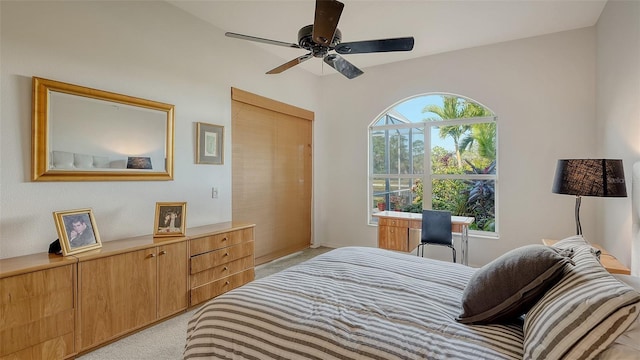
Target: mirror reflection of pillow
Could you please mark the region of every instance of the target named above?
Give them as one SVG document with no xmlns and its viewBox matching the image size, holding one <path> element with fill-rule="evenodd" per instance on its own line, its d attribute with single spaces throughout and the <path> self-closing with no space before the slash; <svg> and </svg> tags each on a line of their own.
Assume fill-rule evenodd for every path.
<svg viewBox="0 0 640 360">
<path fill-rule="evenodd" d="M 74 168 L 74 154 L 70 152 L 58 151 L 52 151 L 51 162 L 52 162 L 51 167 L 55 169 L 70 169 Z"/>
<path fill-rule="evenodd" d="M 113 168 L 121 169 L 125 169 L 126 168 L 127 160 L 115 160 L 110 162 L 108 167 Z"/>
<path fill-rule="evenodd" d="M 99 168 L 109 168 L 109 164 L 110 162 L 108 157 L 104 156 L 93 156 L 93 161 L 94 167 Z"/>
<path fill-rule="evenodd" d="M 81 154 L 75 153 L 74 156 L 74 164 L 76 168 L 86 169 L 88 168 L 92 168 L 93 166 L 93 156 L 91 155 Z"/>
</svg>

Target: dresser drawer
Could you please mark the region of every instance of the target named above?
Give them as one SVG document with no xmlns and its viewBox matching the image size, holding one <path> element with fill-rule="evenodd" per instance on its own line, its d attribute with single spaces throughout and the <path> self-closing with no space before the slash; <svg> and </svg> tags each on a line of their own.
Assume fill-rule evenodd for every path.
<svg viewBox="0 0 640 360">
<path fill-rule="evenodd" d="M 210 299 L 243 285 L 253 280 L 255 276 L 255 273 L 253 268 L 244 271 L 216 281 L 191 289 L 190 294 L 190 304 L 194 305 Z"/>
<path fill-rule="evenodd" d="M 221 279 L 228 276 L 254 267 L 254 256 L 248 256 L 246 257 L 232 261 L 228 263 L 216 266 L 191 275 L 190 278 L 190 288 L 195 288 L 209 282 Z"/>
<path fill-rule="evenodd" d="M 61 359 L 68 358 L 74 351 L 74 334 L 72 330 L 71 332 L 65 334 L 48 340 L 26 348 L 6 356 L 0 357 L 0 360 L 31 360 L 54 359 Z M 73 325 L 72 321 L 68 324 L 63 324 L 61 327 L 67 328 Z M 51 325 L 56 327 L 56 324 Z"/>
<path fill-rule="evenodd" d="M 76 265 L 67 265 L 60 267 L 27 273 L 22 275 L 7 277 L 0 280 L 0 287 L 2 291 L 0 295 L 0 359 L 18 359 L 63 358 L 75 352 L 74 347 L 74 333 L 75 315 L 74 302 Z"/>
<path fill-rule="evenodd" d="M 379 221 L 379 226 L 403 227 L 408 228 L 409 226 L 409 220 L 405 220 L 390 218 L 380 218 Z"/>
<path fill-rule="evenodd" d="M 225 264 L 244 257 L 253 255 L 254 248 L 254 242 L 251 241 L 231 246 L 199 255 L 191 257 L 190 274 L 194 274 L 220 265 Z"/>
<path fill-rule="evenodd" d="M 253 228 L 227 232 L 195 239 L 189 240 L 190 251 L 190 255 L 193 256 L 205 253 L 233 245 L 248 241 L 253 241 Z"/>
</svg>

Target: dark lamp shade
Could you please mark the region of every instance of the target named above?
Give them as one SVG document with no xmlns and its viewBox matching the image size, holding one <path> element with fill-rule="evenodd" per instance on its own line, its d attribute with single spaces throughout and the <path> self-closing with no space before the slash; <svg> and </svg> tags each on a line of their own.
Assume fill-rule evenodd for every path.
<svg viewBox="0 0 640 360">
<path fill-rule="evenodd" d="M 152 169 L 152 166 L 150 157 L 128 157 L 127 165 L 127 169 Z"/>
<path fill-rule="evenodd" d="M 611 197 L 627 197 L 625 180 L 622 160 L 600 159 L 565 159 L 558 160 L 555 175 L 552 193 L 580 196 Z"/>
</svg>

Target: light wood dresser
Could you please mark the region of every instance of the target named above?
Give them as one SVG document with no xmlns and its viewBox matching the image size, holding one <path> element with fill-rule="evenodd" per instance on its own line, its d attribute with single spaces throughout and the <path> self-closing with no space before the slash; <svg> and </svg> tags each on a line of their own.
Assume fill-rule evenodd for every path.
<svg viewBox="0 0 640 360">
<path fill-rule="evenodd" d="M 72 358 L 175 315 L 254 279 L 254 224 L 233 222 L 187 228 L 186 237 L 156 238 L 150 235 L 104 242 L 102 248 L 65 257 L 47 254 L 39 254 L 0 260 L 0 360 L 17 359 L 59 359 Z"/>
<path fill-rule="evenodd" d="M 118 241 L 104 242 L 101 249 L 75 255 L 78 259 L 78 295 L 77 346 L 79 351 L 90 349 L 177 313 L 187 309 L 187 239 L 183 237 L 177 238 L 154 238 L 149 235 Z"/>
<path fill-rule="evenodd" d="M 60 359 L 72 357 L 76 351 L 74 343 L 75 336 L 76 280 L 76 259 L 72 257 L 63 257 L 44 253 L 0 260 L 0 360 L 11 359 L 32 360 L 41 359 Z"/>
<path fill-rule="evenodd" d="M 190 306 L 196 305 L 253 280 L 255 276 L 254 267 L 254 226 L 238 227 L 232 229 L 211 227 L 198 228 L 202 236 L 193 235 L 189 242 L 190 264 L 190 284 L 189 288 L 190 300 Z"/>
</svg>

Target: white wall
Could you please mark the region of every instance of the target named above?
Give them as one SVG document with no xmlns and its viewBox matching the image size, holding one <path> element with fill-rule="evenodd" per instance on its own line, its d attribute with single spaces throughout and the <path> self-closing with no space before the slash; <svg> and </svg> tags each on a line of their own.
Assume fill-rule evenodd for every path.
<svg viewBox="0 0 640 360">
<path fill-rule="evenodd" d="M 93 208 L 104 241 L 151 232 L 156 201 L 188 201 L 188 226 L 230 220 L 231 197 L 230 86 L 246 90 L 316 112 L 314 128 L 314 242 L 330 246 L 358 245 L 375 246 L 377 228 L 367 225 L 367 125 L 386 108 L 410 96 L 428 92 L 448 92 L 467 96 L 488 106 L 499 116 L 499 193 L 500 239 L 472 238 L 470 248 L 470 264 L 482 265 L 510 248 L 539 241 L 543 237 L 560 238 L 574 234 L 573 197 L 550 193 L 557 158 L 605 155 L 623 158 L 628 172 L 639 151 L 637 138 L 640 92 L 632 84 L 638 80 L 637 3 L 609 2 L 597 29 L 589 28 L 476 48 L 366 69 L 363 76 L 350 81 L 337 74 L 318 78 L 295 68 L 275 77 L 263 73 L 283 61 L 246 42 L 225 38 L 222 31 L 168 4 L 160 2 L 0 2 L 0 91 L 0 259 L 44 251 L 56 236 L 52 211 L 89 207 Z M 75 182 L 53 183 L 30 182 L 31 76 L 39 76 L 176 105 L 175 180 L 170 182 Z M 581 215 L 585 235 L 613 249 L 615 255 L 628 264 L 628 244 L 599 239 L 604 234 L 631 239 L 631 233 L 618 235 L 617 229 L 630 228 L 629 211 L 629 200 L 584 198 Z M 225 125 L 225 165 L 194 165 L 194 123 L 199 121 Z M 616 102 L 626 93 L 632 98 L 623 104 L 630 109 L 620 115 Z M 598 52 L 598 109 L 596 117 L 596 48 Z M 212 185 L 220 188 L 220 199 L 210 199 Z M 597 207 L 608 206 L 604 216 L 597 217 Z M 347 58 L 357 65 L 358 54 Z M 607 97 L 613 91 L 620 97 Z M 596 132 L 606 129 L 602 138 Z"/>
<path fill-rule="evenodd" d="M 467 96 L 492 109 L 498 117 L 499 145 L 499 181 L 498 185 L 499 239 L 475 238 L 470 239 L 469 259 L 470 265 L 483 265 L 507 250 L 527 244 L 539 243 L 542 238 L 560 239 L 575 234 L 574 209 L 575 197 L 552 194 L 551 189 L 557 158 L 592 157 L 596 154 L 595 113 L 595 28 L 578 30 L 442 54 L 369 69 L 356 80 L 346 82 L 338 75 L 323 78 L 321 103 L 326 105 L 315 126 L 319 140 L 315 159 L 321 171 L 315 181 L 323 186 L 317 191 L 316 242 L 332 245 L 376 245 L 377 227 L 367 225 L 367 175 L 368 125 L 386 108 L 408 97 L 429 92 L 445 92 Z M 585 236 L 596 236 L 595 203 L 583 198 L 581 216 Z M 348 58 L 357 65 L 357 54 Z"/>
<path fill-rule="evenodd" d="M 317 110 L 317 77 L 296 68 L 278 76 L 264 75 L 265 71 L 284 62 L 249 43 L 223 37 L 223 32 L 169 4 L 155 1 L 141 2 L 106 1 L 102 2 L 1 2 L 0 7 L 1 16 L 0 61 L 1 68 L 0 181 L 0 259 L 46 251 L 50 242 L 57 238 L 52 211 L 89 207 L 93 209 L 103 242 L 152 232 L 156 201 L 188 201 L 188 227 L 231 220 L 231 113 L 230 90 L 232 86 L 313 111 Z M 30 182 L 31 80 L 32 75 L 167 103 L 175 104 L 175 177 L 171 182 Z M 195 165 L 195 121 L 225 125 L 225 165 Z M 219 187 L 219 199 L 211 199 L 211 186 Z"/>
<path fill-rule="evenodd" d="M 599 241 L 625 264 L 631 264 L 633 275 L 640 275 L 640 230 L 636 213 L 636 219 L 632 221 L 632 188 L 631 184 L 633 163 L 640 160 L 640 1 L 608 1 L 597 23 L 597 117 L 600 149 L 602 156 L 609 158 L 618 158 L 623 160 L 627 182 L 628 197 L 624 199 L 599 199 Z"/>
</svg>

